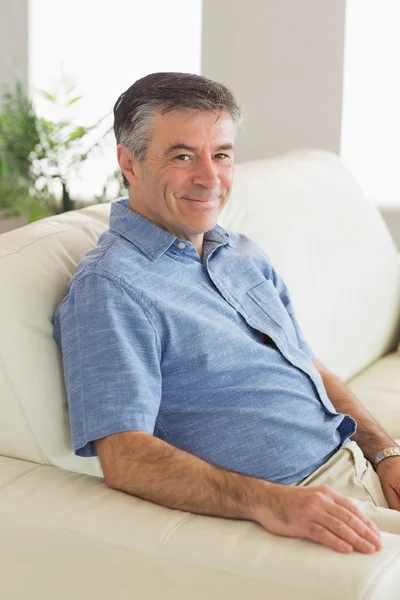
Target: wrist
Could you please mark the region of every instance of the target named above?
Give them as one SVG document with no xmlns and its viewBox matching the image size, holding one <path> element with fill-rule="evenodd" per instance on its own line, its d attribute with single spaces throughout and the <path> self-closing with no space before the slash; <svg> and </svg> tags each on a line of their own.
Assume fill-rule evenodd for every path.
<svg viewBox="0 0 400 600">
<path fill-rule="evenodd" d="M 272 514 L 278 514 L 283 508 L 284 503 L 282 497 L 284 493 L 290 491 L 290 486 L 275 483 L 263 480 L 257 480 L 257 485 L 254 490 L 254 500 L 249 509 L 249 518 L 257 523 L 265 522 L 265 517 L 269 510 Z"/>
<path fill-rule="evenodd" d="M 384 449 L 397 446 L 396 442 L 388 436 L 381 436 L 363 435 L 359 434 L 358 436 L 352 436 L 352 440 L 356 442 L 361 449 L 366 459 L 373 465 L 379 452 L 383 451 Z"/>
<path fill-rule="evenodd" d="M 400 447 L 396 445 L 393 445 L 382 450 L 378 452 L 372 461 L 372 465 L 377 472 L 378 467 L 384 462 L 388 460 L 387 459 L 395 457 L 400 457 Z"/>
</svg>

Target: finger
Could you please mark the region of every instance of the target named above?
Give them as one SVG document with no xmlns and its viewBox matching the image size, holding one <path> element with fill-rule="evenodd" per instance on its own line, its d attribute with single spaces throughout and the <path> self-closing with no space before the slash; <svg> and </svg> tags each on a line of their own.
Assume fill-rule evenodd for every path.
<svg viewBox="0 0 400 600">
<path fill-rule="evenodd" d="M 368 517 L 359 509 L 357 507 L 351 500 L 334 492 L 335 496 L 334 499 L 336 504 L 346 509 L 356 516 L 372 530 L 380 535 L 380 531 L 373 521 Z"/>
<path fill-rule="evenodd" d="M 351 544 L 348 543 L 331 532 L 321 525 L 314 522 L 310 528 L 307 538 L 322 545 L 330 548 L 334 550 L 339 552 L 348 554 L 353 552 L 353 548 Z"/>
<path fill-rule="evenodd" d="M 335 504 L 327 508 L 327 513 L 346 525 L 362 538 L 375 545 L 377 549 L 381 547 L 381 532 L 372 521 L 371 521 L 364 515 L 358 511 L 356 513 L 337 504 Z M 370 526 L 372 523 L 373 527 Z"/>
<path fill-rule="evenodd" d="M 380 539 L 376 536 L 371 540 L 368 538 L 373 535 L 370 529 L 349 512 L 347 513 L 350 517 L 351 524 L 347 524 L 339 518 L 326 512 L 319 515 L 319 524 L 336 536 L 350 545 L 357 551 L 368 554 L 381 549 Z"/>
</svg>

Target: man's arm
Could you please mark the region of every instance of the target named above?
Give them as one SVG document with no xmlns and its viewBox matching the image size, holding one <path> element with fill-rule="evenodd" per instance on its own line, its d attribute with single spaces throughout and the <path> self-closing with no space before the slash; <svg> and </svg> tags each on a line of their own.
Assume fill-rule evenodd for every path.
<svg viewBox="0 0 400 600">
<path fill-rule="evenodd" d="M 220 468 L 144 432 L 130 431 L 111 435 L 94 442 L 102 466 L 105 479 L 108 486 L 168 507 L 199 514 L 256 521 L 273 534 L 309 539 L 343 553 L 351 552 L 355 549 L 364 553 L 370 553 L 381 548 L 380 535 L 375 525 L 356 508 L 352 502 L 326 486 L 297 487 L 277 484 Z"/>
<path fill-rule="evenodd" d="M 372 463 L 378 452 L 385 448 L 392 447 L 397 445 L 383 429 L 379 424 L 339 378 L 331 372 L 319 361 L 315 360 L 313 364 L 319 372 L 321 376 L 328 396 L 337 411 L 349 415 L 355 419 L 357 423 L 357 432 L 351 437 L 359 445 L 367 459 Z"/>
<path fill-rule="evenodd" d="M 168 507 L 201 514 L 241 519 L 249 519 L 258 494 L 262 495 L 264 489 L 275 487 L 269 482 L 217 468 L 195 456 L 179 449 L 147 433 L 136 431 L 112 435 L 96 441 L 95 445 L 101 462 L 106 483 L 110 487 L 121 490 Z"/>
</svg>

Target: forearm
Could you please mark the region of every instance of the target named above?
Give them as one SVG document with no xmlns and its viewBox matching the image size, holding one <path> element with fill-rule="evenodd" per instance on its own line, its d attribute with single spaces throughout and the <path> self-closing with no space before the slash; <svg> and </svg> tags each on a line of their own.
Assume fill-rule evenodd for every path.
<svg viewBox="0 0 400 600">
<path fill-rule="evenodd" d="M 257 508 L 267 493 L 271 503 L 274 503 L 274 490 L 282 486 L 242 474 L 222 469 L 150 435 L 140 432 L 127 432 L 110 436 L 96 442 L 96 448 L 101 461 L 106 481 L 109 486 L 170 508 L 178 509 L 194 513 L 215 516 L 253 520 Z"/>
<path fill-rule="evenodd" d="M 127 432 L 109 436 L 95 442 L 107 485 L 161 505 L 194 513 L 227 518 L 253 520 L 272 533 L 297 538 L 307 538 L 347 554 L 354 549 L 367 553 L 380 549 L 381 545 L 376 529 L 357 509 L 350 501 L 326 486 L 293 486 L 276 484 L 219 468 L 147 434 L 140 432 Z M 338 525 L 342 524 L 340 538 L 337 534 Z"/>
<path fill-rule="evenodd" d="M 321 374 L 327 394 L 332 403 L 337 411 L 351 416 L 357 421 L 357 429 L 356 433 L 352 438 L 359 445 L 367 459 L 371 461 L 375 458 L 378 452 L 387 447 L 396 446 L 396 444 L 350 390 L 342 383 L 338 377 L 325 369 Z"/>
</svg>

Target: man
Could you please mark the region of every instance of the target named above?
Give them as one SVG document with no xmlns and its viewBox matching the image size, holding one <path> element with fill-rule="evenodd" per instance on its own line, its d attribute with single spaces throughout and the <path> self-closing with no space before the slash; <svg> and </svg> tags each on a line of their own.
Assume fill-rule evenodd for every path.
<svg viewBox="0 0 400 600">
<path fill-rule="evenodd" d="M 81 456 L 99 456 L 107 485 L 166 506 L 201 514 L 256 521 L 273 534 L 307 538 L 341 552 L 373 552 L 381 548 L 379 530 L 354 498 L 386 507 L 399 508 L 400 457 L 393 456 L 380 461 L 374 472 L 369 461 L 378 461 L 378 453 L 396 445 L 339 380 L 318 361 L 304 339 L 295 317 L 287 288 L 260 247 L 244 236 L 228 232 L 216 224 L 219 215 L 229 198 L 233 182 L 234 142 L 241 111 L 229 88 L 200 76 L 180 73 L 154 73 L 136 82 L 118 100 L 114 109 L 118 160 L 130 197 L 112 204 L 109 230 L 100 237 L 97 247 L 85 255 L 68 287 L 67 294 L 56 310 L 54 335 L 62 351 L 75 453 Z"/>
</svg>

